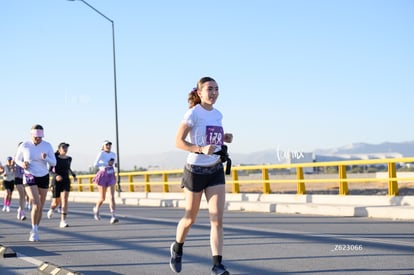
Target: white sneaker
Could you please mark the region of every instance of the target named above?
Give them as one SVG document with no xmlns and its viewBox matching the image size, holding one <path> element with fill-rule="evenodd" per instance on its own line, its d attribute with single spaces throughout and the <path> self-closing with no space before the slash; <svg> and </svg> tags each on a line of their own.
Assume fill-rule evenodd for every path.
<svg viewBox="0 0 414 275">
<path fill-rule="evenodd" d="M 34 242 L 36 242 L 40 240 L 39 237 L 38 232 L 33 230 L 30 232 L 30 234 L 29 241 Z"/>
<path fill-rule="evenodd" d="M 47 213 L 48 220 L 49 219 L 51 219 L 53 215 L 53 209 L 49 209 Z"/>
<path fill-rule="evenodd" d="M 98 221 L 100 220 L 99 212 L 96 208 L 95 206 L 93 209 L 94 217 L 94 219 Z"/>
<path fill-rule="evenodd" d="M 112 224 L 120 222 L 119 221 L 116 217 L 112 217 L 110 220 L 111 225 Z"/>
<path fill-rule="evenodd" d="M 61 221 L 59 227 L 61 228 L 65 228 L 70 226 L 65 222 L 67 221 L 62 220 L 64 221 Z"/>
<path fill-rule="evenodd" d="M 20 220 L 22 221 L 26 220 L 26 218 L 24 210 L 20 210 Z"/>
<path fill-rule="evenodd" d="M 18 220 L 22 220 L 22 221 L 26 219 L 25 214 L 24 216 L 24 211 L 20 210 L 20 207 L 17 211 L 17 218 Z"/>
<path fill-rule="evenodd" d="M 35 232 L 32 230 L 30 233 L 29 237 L 29 241 L 34 242 L 35 240 Z"/>
<path fill-rule="evenodd" d="M 6 206 L 4 205 L 2 209 L 3 212 L 7 211 L 6 210 Z"/>
<path fill-rule="evenodd" d="M 6 206 L 6 212 L 10 212 L 10 206 Z"/>
</svg>

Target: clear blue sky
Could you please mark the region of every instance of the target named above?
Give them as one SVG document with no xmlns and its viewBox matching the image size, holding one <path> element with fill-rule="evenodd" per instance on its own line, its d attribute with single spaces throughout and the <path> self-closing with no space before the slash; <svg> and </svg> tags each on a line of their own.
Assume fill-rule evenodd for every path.
<svg viewBox="0 0 414 275">
<path fill-rule="evenodd" d="M 176 130 L 187 108 L 186 96 L 200 77 L 208 75 L 216 79 L 220 88 L 220 98 L 215 106 L 223 112 L 225 130 L 234 134 L 233 152 L 246 153 L 275 148 L 304 151 L 341 146 L 355 142 L 381 143 L 387 141 L 412 141 L 414 134 L 412 109 L 414 89 L 414 1 L 359 1 L 315 1 L 241 0 L 183 1 L 155 0 L 147 1 L 125 0 L 88 0 L 90 4 L 115 21 L 119 120 L 120 156 L 129 155 L 173 151 Z M 3 163 L 7 155 L 13 155 L 19 141 L 29 138 L 30 127 L 37 122 L 45 127 L 45 138 L 55 146 L 62 140 L 71 144 L 70 153 L 79 160 L 77 166 L 92 163 L 104 139 L 115 141 L 115 130 L 111 24 L 80 1 L 52 0 L 5 0 L 0 3 L 1 32 L 0 55 L 2 134 L 0 146 L 0 158 Z"/>
</svg>

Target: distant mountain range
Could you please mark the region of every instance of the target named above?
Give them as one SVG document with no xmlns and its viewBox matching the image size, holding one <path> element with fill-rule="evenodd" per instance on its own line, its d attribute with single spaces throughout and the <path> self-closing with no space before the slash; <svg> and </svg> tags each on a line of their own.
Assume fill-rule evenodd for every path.
<svg viewBox="0 0 414 275">
<path fill-rule="evenodd" d="M 414 157 L 414 141 L 396 143 L 390 142 L 386 142 L 379 144 L 355 143 L 337 148 L 323 149 L 317 149 L 312 152 L 281 152 L 277 149 L 273 149 L 243 154 L 244 153 L 231 152 L 231 158 L 234 165 L 276 164 L 286 162 L 286 155 L 292 155 L 303 154 L 309 159 L 311 155 L 317 162 L 326 161 L 363 159 L 391 158 L 408 157 Z M 178 150 L 169 152 L 154 154 L 124 155 L 122 161 L 124 169 L 144 168 L 157 170 L 164 169 L 181 169 L 184 165 L 187 152 Z"/>
<path fill-rule="evenodd" d="M 327 161 L 337 159 L 368 159 L 387 158 L 414 157 L 414 140 L 409 142 L 402 142 L 398 143 L 392 142 L 386 142 L 378 144 L 358 143 L 352 143 L 352 144 L 336 148 L 328 149 L 318 149 L 314 152 L 316 156 L 317 161 Z"/>
</svg>

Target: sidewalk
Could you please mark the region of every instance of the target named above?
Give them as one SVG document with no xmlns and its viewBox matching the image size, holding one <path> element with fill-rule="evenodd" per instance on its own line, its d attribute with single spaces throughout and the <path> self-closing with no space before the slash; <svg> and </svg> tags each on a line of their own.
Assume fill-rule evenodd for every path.
<svg viewBox="0 0 414 275">
<path fill-rule="evenodd" d="M 234 194 L 228 193 L 226 197 L 226 210 L 231 211 L 264 212 L 272 213 L 291 214 L 326 215 L 331 216 L 354 217 L 364 217 L 390 219 L 397 220 L 414 220 L 414 196 L 398 196 L 392 197 L 384 195 L 371 195 L 367 196 L 363 195 L 350 195 L 346 196 L 332 195 L 306 195 L 284 194 L 266 194 L 246 193 Z M 165 193 L 122 192 L 120 198 L 116 193 L 116 200 L 118 204 L 142 206 L 165 207 L 176 207 L 183 208 L 185 204 L 183 192 Z M 92 203 L 96 201 L 98 196 L 98 192 L 71 192 L 69 200 L 76 202 L 88 202 Z M 207 204 L 204 198 L 201 204 L 201 208 L 207 208 Z"/>
</svg>

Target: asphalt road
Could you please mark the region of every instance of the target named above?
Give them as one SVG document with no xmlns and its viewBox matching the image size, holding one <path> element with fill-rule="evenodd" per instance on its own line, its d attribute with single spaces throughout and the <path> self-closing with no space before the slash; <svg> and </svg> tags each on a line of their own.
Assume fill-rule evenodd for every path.
<svg viewBox="0 0 414 275">
<path fill-rule="evenodd" d="M 414 274 L 414 221 L 395 221 L 360 218 L 350 218 L 232 212 L 225 212 L 225 234 L 224 263 L 232 274 Z M 88 275 L 101 274 L 173 274 L 169 268 L 169 247 L 174 238 L 176 225 L 183 213 L 183 209 L 171 208 L 149 208 L 129 206 L 118 206 L 118 212 L 121 223 L 110 225 L 108 206 L 104 205 L 102 209 L 102 221 L 93 221 L 92 204 L 71 203 L 68 218 L 69 228 L 58 228 L 59 220 L 57 213 L 51 220 L 46 219 L 46 210 L 40 228 L 41 241 L 36 243 L 29 242 L 30 221 L 17 221 L 15 209 L 10 213 L 0 212 L 0 244 L 14 250 L 18 256 L 13 258 L 0 258 L 0 274 L 37 274 L 37 268 L 43 261 Z M 183 267 L 181 274 L 210 274 L 211 260 L 209 245 L 208 213 L 202 209 L 197 220 L 190 233 L 184 248 Z"/>
</svg>

